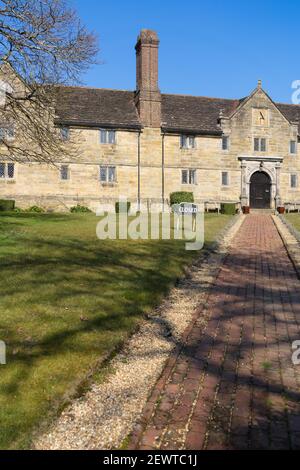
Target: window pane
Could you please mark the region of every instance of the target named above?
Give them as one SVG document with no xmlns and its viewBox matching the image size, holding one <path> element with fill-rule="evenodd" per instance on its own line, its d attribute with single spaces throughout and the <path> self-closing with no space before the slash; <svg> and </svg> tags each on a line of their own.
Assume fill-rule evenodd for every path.
<svg viewBox="0 0 300 470">
<path fill-rule="evenodd" d="M 189 173 L 189 184 L 196 184 L 196 171 L 194 170 L 190 170 Z"/>
<path fill-rule="evenodd" d="M 254 151 L 259 151 L 259 138 L 254 138 Z"/>
<path fill-rule="evenodd" d="M 222 141 L 222 148 L 223 150 L 227 150 L 228 148 L 228 138 L 227 136 L 223 136 Z"/>
<path fill-rule="evenodd" d="M 267 139 L 263 138 L 261 140 L 261 151 L 264 152 L 266 151 L 266 140 Z"/>
<path fill-rule="evenodd" d="M 68 140 L 69 138 L 69 128 L 65 127 L 61 128 L 61 136 L 63 140 Z"/>
<path fill-rule="evenodd" d="M 228 173 L 226 172 L 222 172 L 222 184 L 223 186 L 227 186 L 228 184 Z"/>
<path fill-rule="evenodd" d="M 100 180 L 104 182 L 108 181 L 107 180 L 107 167 L 100 167 Z"/>
<path fill-rule="evenodd" d="M 115 180 L 115 167 L 109 167 L 108 170 L 108 181 L 110 182 L 114 182 Z"/>
<path fill-rule="evenodd" d="M 14 128 L 15 127 L 11 126 L 7 128 L 7 130 L 6 134 L 8 139 L 13 139 L 14 137 Z"/>
<path fill-rule="evenodd" d="M 8 163 L 7 166 L 7 172 L 8 178 L 13 178 L 14 176 L 14 164 L 12 163 Z"/>
<path fill-rule="evenodd" d="M 182 135 L 181 138 L 181 147 L 183 148 L 187 148 L 187 137 L 184 135 Z"/>
<path fill-rule="evenodd" d="M 290 144 L 290 153 L 294 153 L 292 154 L 296 153 L 296 141 L 291 141 Z"/>
<path fill-rule="evenodd" d="M 194 136 L 190 136 L 189 139 L 189 147 L 191 148 L 195 148 L 195 138 Z"/>
<path fill-rule="evenodd" d="M 5 176 L 5 163 L 0 163 L 0 178 L 4 178 Z"/>
<path fill-rule="evenodd" d="M 187 184 L 188 182 L 188 171 L 186 170 L 182 170 L 182 184 Z"/>
<path fill-rule="evenodd" d="M 108 134 L 108 141 L 110 144 L 114 144 L 115 142 L 115 131 L 109 131 Z"/>
<path fill-rule="evenodd" d="M 296 174 L 292 174 L 291 177 L 291 187 L 294 188 L 297 186 L 297 176 Z"/>
<path fill-rule="evenodd" d="M 107 143 L 107 132 L 105 130 L 101 130 L 100 133 L 100 142 L 103 143 Z"/>
<path fill-rule="evenodd" d="M 66 165 L 62 165 L 61 168 L 61 179 L 63 180 L 67 180 L 68 178 L 68 166 Z"/>
</svg>

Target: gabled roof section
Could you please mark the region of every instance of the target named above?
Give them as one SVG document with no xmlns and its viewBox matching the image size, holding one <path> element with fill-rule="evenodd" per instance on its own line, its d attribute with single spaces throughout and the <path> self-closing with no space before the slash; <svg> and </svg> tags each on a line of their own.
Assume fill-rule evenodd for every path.
<svg viewBox="0 0 300 470">
<path fill-rule="evenodd" d="M 279 112 L 288 122 L 292 122 L 299 121 L 300 115 L 300 105 L 298 111 L 294 108 L 298 106 L 296 105 L 282 104 L 274 102 L 272 99 L 261 86 L 261 82 L 259 79 L 258 85 L 253 91 L 250 95 L 243 100 L 241 100 L 241 104 L 237 108 L 230 117 L 233 117 L 247 102 L 259 92 L 262 92 L 271 103 L 276 107 Z M 300 121 L 298 127 L 300 133 Z"/>
</svg>

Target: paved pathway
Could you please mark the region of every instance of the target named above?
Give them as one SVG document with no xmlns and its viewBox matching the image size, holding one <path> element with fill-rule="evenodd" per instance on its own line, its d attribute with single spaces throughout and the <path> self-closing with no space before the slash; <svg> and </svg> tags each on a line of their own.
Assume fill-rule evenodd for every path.
<svg viewBox="0 0 300 470">
<path fill-rule="evenodd" d="M 233 245 L 221 268 L 208 300 L 206 312 L 202 312 L 186 333 L 183 343 L 170 358 L 145 408 L 141 422 L 136 425 L 129 448 L 148 449 L 279 449 L 300 448 L 300 365 L 293 367 L 291 342 L 300 338 L 300 283 L 270 215 L 253 214 L 248 216 L 235 238 Z M 207 325 L 203 328 L 203 315 L 207 315 Z"/>
</svg>

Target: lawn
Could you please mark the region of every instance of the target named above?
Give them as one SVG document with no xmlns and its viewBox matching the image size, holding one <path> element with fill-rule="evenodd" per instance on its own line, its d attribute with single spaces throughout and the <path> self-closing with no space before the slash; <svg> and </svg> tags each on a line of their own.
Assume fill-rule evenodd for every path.
<svg viewBox="0 0 300 470">
<path fill-rule="evenodd" d="M 184 250 L 184 241 L 172 240 L 142 241 L 98 240 L 95 234 L 97 219 L 94 214 L 38 214 L 21 213 L 0 215 L 1 307 L 0 339 L 7 343 L 7 365 L 0 365 L 0 449 L 27 448 L 34 429 L 57 412 L 68 397 L 72 396 L 89 372 L 99 369 L 99 361 L 118 347 L 136 326 L 142 315 L 156 305 L 183 272 L 183 268 L 198 253 Z M 207 248 L 229 220 L 230 216 L 210 214 L 205 219 L 205 241 Z"/>
<path fill-rule="evenodd" d="M 288 213 L 290 214 L 285 214 L 285 216 L 288 222 L 292 224 L 295 228 L 297 230 L 300 232 L 300 214 L 296 213 Z"/>
</svg>

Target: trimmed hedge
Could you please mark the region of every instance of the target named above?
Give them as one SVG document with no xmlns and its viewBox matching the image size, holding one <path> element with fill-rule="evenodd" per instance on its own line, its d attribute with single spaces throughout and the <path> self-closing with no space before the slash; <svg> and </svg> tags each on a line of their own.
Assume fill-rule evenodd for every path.
<svg viewBox="0 0 300 470">
<path fill-rule="evenodd" d="M 173 204 L 179 204 L 183 202 L 193 203 L 194 201 L 194 197 L 192 192 L 180 191 L 176 192 L 174 192 L 170 194 L 170 203 L 171 207 Z"/>
<path fill-rule="evenodd" d="M 115 205 L 115 212 L 118 213 L 127 213 L 125 212 L 129 213 L 131 205 L 131 203 L 129 202 L 124 202 L 120 201 L 122 202 L 116 202 Z"/>
<path fill-rule="evenodd" d="M 38 206 L 34 205 L 34 206 L 29 207 L 31 208 L 26 209 L 26 212 L 41 213 L 45 212 L 46 211 L 42 208 Z"/>
<path fill-rule="evenodd" d="M 77 205 L 70 208 L 70 212 L 73 213 L 88 213 L 92 212 L 88 207 L 77 204 Z"/>
<path fill-rule="evenodd" d="M 13 211 L 15 207 L 15 200 L 9 200 L 1 199 L 0 202 L 0 211 Z"/>
<path fill-rule="evenodd" d="M 236 214 L 236 204 L 234 203 L 221 203 L 221 213 L 223 214 L 232 215 Z"/>
</svg>

